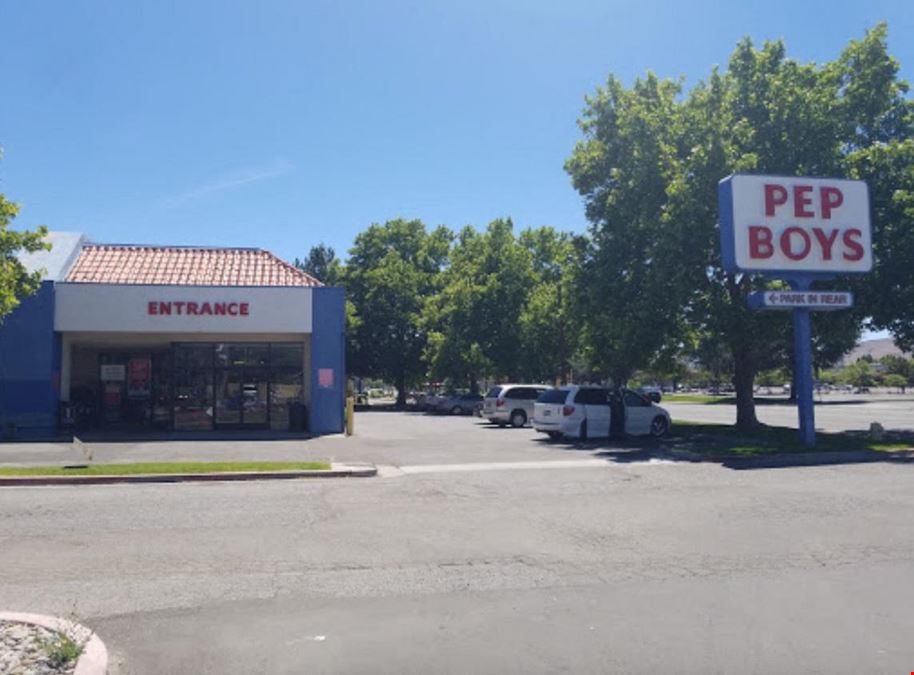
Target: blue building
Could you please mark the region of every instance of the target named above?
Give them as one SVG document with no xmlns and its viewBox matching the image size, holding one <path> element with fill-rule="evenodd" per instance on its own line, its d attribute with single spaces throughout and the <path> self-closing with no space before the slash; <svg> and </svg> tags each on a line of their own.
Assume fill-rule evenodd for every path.
<svg viewBox="0 0 914 675">
<path fill-rule="evenodd" d="M 31 270 L 44 270 L 44 280 L 38 293 L 26 299 L 0 326 L 0 435 L 6 439 L 39 438 L 86 430 L 121 432 L 255 430 L 318 435 L 343 431 L 345 314 L 343 289 L 326 287 L 306 273 L 260 249 L 91 244 L 79 233 L 50 233 L 51 251 L 25 255 L 20 259 Z"/>
</svg>

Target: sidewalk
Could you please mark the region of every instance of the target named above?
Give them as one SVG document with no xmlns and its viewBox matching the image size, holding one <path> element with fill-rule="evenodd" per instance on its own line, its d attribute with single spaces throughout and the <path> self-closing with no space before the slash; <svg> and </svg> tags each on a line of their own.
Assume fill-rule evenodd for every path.
<svg viewBox="0 0 914 675">
<path fill-rule="evenodd" d="M 227 438 L 223 435 L 215 438 L 202 437 L 192 440 L 175 440 L 164 438 L 160 440 L 114 441 L 83 441 L 48 443 L 37 442 L 0 444 L 0 465 L 52 465 L 85 463 L 90 453 L 92 463 L 177 462 L 239 461 L 334 461 L 344 436 L 329 436 L 307 439 L 283 439 L 267 440 L 247 438 Z"/>
</svg>

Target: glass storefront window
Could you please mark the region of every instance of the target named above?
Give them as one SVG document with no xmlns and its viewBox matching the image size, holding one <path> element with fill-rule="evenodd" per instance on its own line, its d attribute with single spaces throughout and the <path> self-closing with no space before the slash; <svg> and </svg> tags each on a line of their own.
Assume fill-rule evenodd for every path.
<svg viewBox="0 0 914 675">
<path fill-rule="evenodd" d="M 303 373 L 300 367 L 297 369 L 291 368 L 273 369 L 270 387 L 270 427 L 274 430 L 289 431 L 292 427 L 293 409 L 303 403 Z"/>
<path fill-rule="evenodd" d="M 174 429 L 179 430 L 208 430 L 213 428 L 213 370 L 200 370 L 198 371 L 175 371 L 174 376 Z"/>
<path fill-rule="evenodd" d="M 175 370 L 208 369 L 212 368 L 212 355 L 213 345 L 210 343 L 202 343 L 198 344 L 179 344 L 175 346 Z"/>
<path fill-rule="evenodd" d="M 217 366 L 223 367 L 228 366 L 269 366 L 269 345 L 254 343 L 216 343 L 215 348 Z"/>
<path fill-rule="evenodd" d="M 274 343 L 270 345 L 270 360 L 272 368 L 287 367 L 302 369 L 303 365 L 303 345 L 300 343 Z"/>
<path fill-rule="evenodd" d="M 92 381 L 100 388 L 98 394 L 89 397 L 100 401 L 98 416 L 104 424 L 123 424 L 181 431 L 247 427 L 280 430 L 300 430 L 306 427 L 304 401 L 304 345 L 300 343 L 208 343 L 175 343 L 171 349 L 128 352 L 102 352 L 91 366 Z"/>
</svg>

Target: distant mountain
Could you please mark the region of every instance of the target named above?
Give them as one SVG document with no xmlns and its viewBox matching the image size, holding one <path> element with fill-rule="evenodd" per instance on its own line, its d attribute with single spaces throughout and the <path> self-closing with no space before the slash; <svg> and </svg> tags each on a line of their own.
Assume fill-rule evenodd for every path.
<svg viewBox="0 0 914 675">
<path fill-rule="evenodd" d="M 911 354 L 905 353 L 897 347 L 896 347 L 892 338 L 880 338 L 863 341 L 842 358 L 838 365 L 841 367 L 854 363 L 862 357 L 866 355 L 871 356 L 874 361 L 878 361 L 885 356 L 890 355 L 906 356 L 910 358 Z"/>
</svg>

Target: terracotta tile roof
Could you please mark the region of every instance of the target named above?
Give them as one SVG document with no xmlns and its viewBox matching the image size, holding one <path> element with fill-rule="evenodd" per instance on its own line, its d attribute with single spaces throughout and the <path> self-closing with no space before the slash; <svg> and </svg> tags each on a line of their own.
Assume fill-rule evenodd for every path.
<svg viewBox="0 0 914 675">
<path fill-rule="evenodd" d="M 66 282 L 87 283 L 153 285 L 250 286 L 322 286 L 320 281 L 264 250 L 239 248 L 167 247 L 153 246 L 86 244 L 66 277 Z"/>
</svg>

